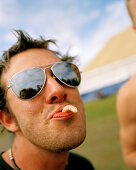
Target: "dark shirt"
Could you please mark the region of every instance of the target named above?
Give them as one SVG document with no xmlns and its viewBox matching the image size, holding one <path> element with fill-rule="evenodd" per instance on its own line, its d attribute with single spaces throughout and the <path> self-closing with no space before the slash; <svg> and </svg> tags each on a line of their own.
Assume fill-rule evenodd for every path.
<svg viewBox="0 0 136 170">
<path fill-rule="evenodd" d="M 66 168 L 66 170 L 94 170 L 94 169 L 91 163 L 85 158 L 74 153 L 70 153 L 69 155 L 68 164 Z M 1 155 L 3 154 L 1 152 L 0 157 L 0 170 L 14 170 L 13 168 L 6 163 L 3 159 Z"/>
<path fill-rule="evenodd" d="M 92 164 L 91 163 L 90 161 L 85 158 L 81 156 L 74 153 L 70 153 L 69 156 L 68 164 L 66 168 L 66 170 L 94 170 L 94 168 Z"/>
</svg>

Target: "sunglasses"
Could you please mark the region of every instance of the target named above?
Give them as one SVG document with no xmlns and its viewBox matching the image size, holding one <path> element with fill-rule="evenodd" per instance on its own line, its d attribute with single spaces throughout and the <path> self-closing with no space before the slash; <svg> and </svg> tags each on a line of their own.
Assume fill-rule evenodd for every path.
<svg viewBox="0 0 136 170">
<path fill-rule="evenodd" d="M 10 81 L 10 86 L 9 84 L 8 89 L 11 88 L 13 92 L 18 98 L 26 100 L 34 97 L 39 94 L 42 90 L 45 84 L 46 80 L 46 74 L 45 70 L 48 68 L 51 68 L 51 70 L 57 81 L 66 85 L 69 87 L 76 87 L 80 84 L 81 78 L 80 72 L 77 66 L 71 63 L 67 62 L 57 62 L 56 64 L 52 63 L 47 65 L 43 65 L 36 67 L 30 68 L 14 74 Z"/>
</svg>

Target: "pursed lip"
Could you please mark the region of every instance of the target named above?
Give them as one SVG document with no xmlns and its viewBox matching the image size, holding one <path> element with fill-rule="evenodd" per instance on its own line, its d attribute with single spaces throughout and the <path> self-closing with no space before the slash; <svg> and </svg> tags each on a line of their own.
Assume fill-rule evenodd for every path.
<svg viewBox="0 0 136 170">
<path fill-rule="evenodd" d="M 74 113 L 70 111 L 64 112 L 62 112 L 63 108 L 69 104 L 64 104 L 66 105 L 62 105 L 57 108 L 49 117 L 49 119 L 55 119 L 64 120 L 72 118 L 74 115 Z"/>
</svg>

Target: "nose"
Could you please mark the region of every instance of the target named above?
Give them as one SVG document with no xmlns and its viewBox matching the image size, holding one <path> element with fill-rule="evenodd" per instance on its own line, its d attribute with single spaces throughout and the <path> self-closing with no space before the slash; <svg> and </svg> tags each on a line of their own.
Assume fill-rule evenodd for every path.
<svg viewBox="0 0 136 170">
<path fill-rule="evenodd" d="M 58 103 L 64 101 L 66 97 L 65 87 L 61 84 L 56 81 L 53 77 L 49 76 L 48 77 L 46 81 L 45 90 L 46 95 L 45 93 L 45 99 L 47 104 L 56 103 Z"/>
</svg>

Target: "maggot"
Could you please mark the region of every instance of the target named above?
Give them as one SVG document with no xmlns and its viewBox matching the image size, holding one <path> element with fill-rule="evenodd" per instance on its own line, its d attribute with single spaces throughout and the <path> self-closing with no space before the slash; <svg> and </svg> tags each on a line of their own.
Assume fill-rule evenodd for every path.
<svg viewBox="0 0 136 170">
<path fill-rule="evenodd" d="M 71 111 L 72 112 L 76 113 L 77 112 L 77 108 L 76 107 L 71 105 L 68 105 L 64 107 L 62 111 L 63 112 Z"/>
</svg>

